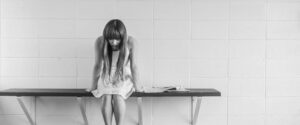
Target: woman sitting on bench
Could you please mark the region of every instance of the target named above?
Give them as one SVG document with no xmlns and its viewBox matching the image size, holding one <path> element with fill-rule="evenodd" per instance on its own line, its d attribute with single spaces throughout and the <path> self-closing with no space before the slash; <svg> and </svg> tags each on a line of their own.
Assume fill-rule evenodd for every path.
<svg viewBox="0 0 300 125">
<path fill-rule="evenodd" d="M 127 36 L 127 32 L 125 26 L 121 20 L 115 19 L 109 21 L 106 25 L 103 31 L 103 35 L 98 38 L 95 45 L 96 51 L 96 59 L 93 76 L 93 81 L 92 86 L 89 91 L 93 93 L 96 98 L 100 98 L 102 115 L 104 119 L 105 125 L 112 125 L 112 115 L 114 114 L 117 125 L 122 125 L 126 109 L 126 105 L 125 100 L 135 91 L 139 91 L 137 84 L 137 71 L 135 61 L 135 47 L 136 41 L 132 36 Z"/>
</svg>

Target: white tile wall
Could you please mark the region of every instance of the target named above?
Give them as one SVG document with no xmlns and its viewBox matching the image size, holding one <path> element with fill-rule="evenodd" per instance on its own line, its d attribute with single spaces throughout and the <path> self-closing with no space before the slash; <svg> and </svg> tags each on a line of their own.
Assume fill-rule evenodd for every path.
<svg viewBox="0 0 300 125">
<path fill-rule="evenodd" d="M 135 49 L 137 58 L 140 60 L 152 60 L 153 62 L 154 56 L 154 41 L 152 40 L 143 39 L 139 39 L 136 43 L 136 47 L 137 46 Z"/>
<path fill-rule="evenodd" d="M 38 57 L 39 55 L 39 44 L 37 39 L 25 39 L 14 38 L 10 39 L 2 39 L 1 46 L 1 53 L 0 51 L 1 57 L 17 57 L 15 58 L 22 57 Z"/>
<path fill-rule="evenodd" d="M 264 59 L 266 55 L 266 49 L 265 45 L 266 41 L 264 40 L 230 40 L 230 44 L 229 46 L 230 50 L 229 51 L 230 59 Z"/>
<path fill-rule="evenodd" d="M 299 12 L 300 0 L 162 0 L 67 0 L 63 1 L 57 0 L 0 0 L 0 89 L 13 88 L 89 88 L 92 82 L 92 73 L 95 60 L 95 40 L 100 36 L 107 21 L 113 18 L 121 18 L 125 24 L 129 35 L 137 39 L 137 61 L 141 85 L 147 86 L 166 86 L 171 85 L 198 88 L 214 88 L 222 92 L 222 97 L 207 97 L 203 98 L 197 125 L 283 125 L 299 125 L 299 87 L 298 82 L 300 77 L 299 62 L 300 49 L 299 42 L 300 35 L 299 24 Z M 144 125 L 164 124 L 181 125 L 189 124 L 191 119 L 190 108 L 190 98 L 144 98 Z M 57 124 L 78 125 L 83 124 L 79 109 L 75 99 L 68 98 L 44 97 L 36 100 L 26 99 L 31 111 L 36 107 L 38 124 L 47 125 Z M 8 97 L 0 97 L 0 118 L 1 124 L 10 125 L 24 125 L 29 123 L 14 98 Z M 91 125 L 104 125 L 100 110 L 99 100 L 92 98 L 87 98 L 87 115 Z M 127 102 L 127 112 L 124 125 L 137 124 L 137 115 L 136 98 L 129 98 Z"/>
<path fill-rule="evenodd" d="M 193 21 L 196 20 L 228 20 L 229 18 L 229 0 L 217 1 L 216 0 L 214 1 L 196 0 L 192 0 L 191 10 L 192 16 L 193 17 L 191 17 Z"/>
<path fill-rule="evenodd" d="M 75 18 L 76 14 L 75 7 L 75 0 L 68 0 L 61 2 L 58 0 L 48 1 L 30 0 L 27 6 L 26 4 L 25 4 L 26 8 L 25 10 L 28 9 L 30 9 L 28 13 L 32 13 L 33 11 L 33 17 L 38 18 Z M 56 4 L 59 2 L 61 4 Z M 30 7 L 27 7 L 28 6 Z"/>
<path fill-rule="evenodd" d="M 267 114 L 270 115 L 299 115 L 299 108 L 298 106 L 300 102 L 299 101 L 299 97 L 271 97 L 266 100 L 267 109 Z"/>
<path fill-rule="evenodd" d="M 137 0 L 117 0 L 116 3 L 116 5 L 114 6 L 112 6 L 108 9 L 114 9 L 115 6 L 116 13 L 116 15 L 118 18 L 125 19 L 152 19 L 153 15 L 153 3 L 152 1 L 144 0 L 141 1 Z"/>
<path fill-rule="evenodd" d="M 229 76 L 232 77 L 249 77 L 264 78 L 265 76 L 265 60 L 263 59 L 232 59 L 229 65 Z"/>
<path fill-rule="evenodd" d="M 144 40 L 152 40 L 153 38 L 154 25 L 153 20 L 141 20 L 127 19 L 123 19 L 125 20 L 121 20 L 126 24 L 126 30 L 127 28 L 128 35 L 132 36 L 139 41 Z"/>
<path fill-rule="evenodd" d="M 153 64 L 154 63 L 153 59 L 149 58 L 151 59 L 139 60 L 137 60 L 138 71 L 139 79 L 141 83 L 140 85 L 151 87 L 153 83 L 154 77 L 153 71 L 154 73 Z"/>
<path fill-rule="evenodd" d="M 168 80 L 176 79 L 178 80 L 183 79 L 183 80 L 188 78 L 188 62 L 184 60 L 157 60 L 153 63 L 155 63 L 154 70 L 154 78 L 157 79 L 170 79 Z M 156 84 L 161 84 L 159 83 L 153 83 Z"/>
<path fill-rule="evenodd" d="M 299 9 L 299 3 L 291 3 L 287 2 L 283 3 L 275 2 L 271 2 L 268 6 L 269 12 L 268 16 L 268 20 L 298 20 L 300 19 L 298 15 Z"/>
<path fill-rule="evenodd" d="M 190 23 L 189 21 L 173 20 L 167 20 L 169 21 L 163 20 L 158 20 L 154 22 L 154 38 L 155 40 L 160 39 L 180 40 L 185 40 L 190 38 L 190 29 L 189 25 Z"/>
<path fill-rule="evenodd" d="M 188 46 L 189 40 L 155 40 L 154 43 L 154 55 L 155 59 L 176 59 L 187 60 L 188 58 Z M 171 46 L 173 47 L 170 47 Z"/>
<path fill-rule="evenodd" d="M 54 97 L 38 97 L 36 101 L 37 101 L 37 105 L 36 106 L 37 110 L 36 111 L 37 115 L 43 116 L 60 115 L 67 115 L 80 116 L 80 110 L 78 107 L 77 101 L 76 98 L 72 97 L 58 97 L 60 98 Z"/>
<path fill-rule="evenodd" d="M 192 39 L 220 39 L 224 40 L 229 38 L 228 33 L 229 35 L 228 28 L 229 28 L 228 25 L 229 22 L 227 21 L 192 21 L 192 31 L 191 29 L 192 35 Z"/>
<path fill-rule="evenodd" d="M 228 101 L 228 114 L 231 115 L 263 115 L 265 111 L 265 102 L 264 97 L 230 97 Z"/>
<path fill-rule="evenodd" d="M 75 39 L 39 39 L 38 43 L 39 45 L 39 57 L 49 58 L 53 58 L 57 57 L 62 58 L 72 58 L 76 57 L 76 52 L 77 48 L 79 48 L 78 44 Z"/>
<path fill-rule="evenodd" d="M 191 3 L 190 5 L 190 0 L 162 0 L 164 1 L 158 0 L 154 0 L 154 19 L 163 19 L 180 20 L 189 20 L 190 14 L 191 14 L 190 9 Z"/>
<path fill-rule="evenodd" d="M 39 87 L 42 88 L 76 88 L 76 77 L 40 77 L 39 80 Z"/>
<path fill-rule="evenodd" d="M 87 89 L 85 88 L 90 88 L 92 83 L 92 78 L 90 77 L 78 77 L 76 80 L 77 84 L 76 85 L 77 88 L 82 88 Z"/>
<path fill-rule="evenodd" d="M 94 61 L 95 55 L 95 47 L 96 39 L 98 38 L 94 38 L 88 39 L 89 38 L 85 39 L 77 39 L 73 41 L 73 44 L 77 44 L 76 53 L 76 57 L 81 58 L 92 58 Z"/>
<path fill-rule="evenodd" d="M 38 77 L 34 76 L 34 77 L 29 76 L 27 77 L 13 77 L 15 76 L 9 77 L 5 77 L 5 76 L 1 78 L 0 82 L 2 83 L 1 85 L 1 89 L 2 89 L 16 88 L 16 86 L 19 88 L 34 88 L 39 87 L 39 81 Z"/>
<path fill-rule="evenodd" d="M 84 123 L 81 117 L 79 116 L 62 115 L 52 115 L 48 116 L 37 116 L 37 118 L 36 122 L 43 125 L 54 125 L 52 124 L 61 125 L 79 125 L 84 124 Z"/>
<path fill-rule="evenodd" d="M 268 78 L 295 78 L 300 76 L 300 73 L 298 65 L 300 60 L 296 58 L 292 58 L 294 59 L 283 59 L 279 60 L 277 59 L 273 59 L 267 60 L 266 74 Z"/>
<path fill-rule="evenodd" d="M 252 124 L 259 125 L 264 125 L 265 123 L 264 116 L 262 115 L 252 115 L 250 116 L 229 116 L 228 121 L 229 124 L 234 125 L 241 125 L 239 124 L 248 125 L 254 125 Z"/>
<path fill-rule="evenodd" d="M 94 59 L 85 58 L 81 58 L 80 60 L 80 57 L 77 61 L 77 67 L 76 65 L 77 71 L 77 76 L 80 77 L 92 77 L 93 73 L 93 69 L 95 64 L 95 61 L 93 61 Z"/>
<path fill-rule="evenodd" d="M 168 86 L 184 87 L 187 88 L 189 87 L 189 84 L 185 84 L 189 82 L 187 77 L 178 77 L 171 79 L 167 77 L 169 76 L 164 77 L 158 76 L 159 77 L 155 77 L 154 80 L 153 86 L 155 87 Z"/>
<path fill-rule="evenodd" d="M 36 38 L 38 34 L 38 21 L 33 19 L 17 19 L 3 18 L 1 21 L 1 37 L 6 38 L 6 37 L 17 38 Z"/>
<path fill-rule="evenodd" d="M 30 124 L 27 119 L 25 115 L 1 115 L 0 118 L 2 124 L 9 125 L 26 125 Z"/>
<path fill-rule="evenodd" d="M 46 20 L 41 20 L 37 21 L 37 29 L 38 33 L 37 34 L 39 38 L 74 38 L 76 33 L 76 21 L 74 20 L 64 20 L 52 19 L 48 19 Z"/>
<path fill-rule="evenodd" d="M 6 58 L 1 60 L 1 72 L 2 76 L 6 76 L 25 77 L 37 77 L 38 75 L 38 59 L 34 58 Z"/>
<path fill-rule="evenodd" d="M 227 125 L 228 121 L 227 123 L 227 116 L 225 115 L 202 115 L 198 117 L 198 119 L 197 124 L 203 125 L 201 124 L 208 125 L 206 124 L 213 125 Z"/>
<path fill-rule="evenodd" d="M 225 97 L 204 97 L 202 98 L 201 107 L 201 112 L 199 113 L 199 117 L 208 116 L 226 116 L 227 114 L 227 109 L 228 105 L 227 102 L 227 98 Z"/>
<path fill-rule="evenodd" d="M 264 40 L 266 36 L 266 27 L 265 29 L 266 22 L 264 21 L 231 21 L 230 23 L 229 32 L 230 36 L 229 34 L 230 39 L 257 39 Z"/>
<path fill-rule="evenodd" d="M 228 96 L 233 97 L 264 97 L 265 95 L 265 88 L 266 90 L 265 83 L 265 79 L 263 78 L 230 78 L 228 86 Z M 269 88 L 268 89 L 269 91 Z"/>
<path fill-rule="evenodd" d="M 1 1 L 0 13 L 1 17 L 11 17 L 9 18 L 18 17 L 26 17 L 30 15 L 28 12 L 29 11 L 30 11 L 26 6 L 24 1 L 17 0 L 13 0 L 11 1 Z"/>
<path fill-rule="evenodd" d="M 300 1 L 298 0 L 271 0 L 268 2 L 272 3 L 274 2 L 283 3 L 296 3 Z"/>
<path fill-rule="evenodd" d="M 228 67 L 227 60 L 221 59 L 197 59 L 195 60 L 191 60 L 190 63 L 191 67 L 190 72 L 190 76 L 193 77 L 221 77 L 226 78 L 227 76 Z"/>
<path fill-rule="evenodd" d="M 107 23 L 107 20 L 91 19 L 86 19 L 84 20 L 80 20 L 76 21 L 76 32 L 75 36 L 78 38 L 87 38 L 94 39 L 101 35 L 106 23 Z"/>
<path fill-rule="evenodd" d="M 299 91 L 300 85 L 298 84 L 300 79 L 298 78 L 269 78 L 271 79 L 267 79 L 266 83 L 267 91 L 266 95 L 272 97 L 289 96 L 298 96 L 300 95 Z"/>
<path fill-rule="evenodd" d="M 163 98 L 155 98 L 153 101 L 152 123 L 155 124 L 164 124 L 168 125 L 177 124 L 184 125 L 188 125 L 190 120 L 189 116 L 190 114 L 189 112 L 190 108 L 190 104 L 188 103 L 189 98 L 167 98 L 161 97 Z M 172 114 L 177 114 L 175 115 L 170 115 Z"/>
<path fill-rule="evenodd" d="M 80 19 L 109 19 L 114 17 L 114 11 L 113 7 L 116 3 L 115 1 L 107 0 L 90 0 L 86 1 L 78 0 L 74 0 L 76 1 L 76 5 L 75 12 L 77 18 Z M 102 23 L 98 23 L 98 25 L 102 25 Z"/>
<path fill-rule="evenodd" d="M 76 65 L 76 59 L 63 59 L 57 58 L 59 59 L 52 58 L 48 58 L 50 59 L 43 58 L 45 59 L 40 59 L 39 64 L 39 76 L 63 76 L 67 77 L 76 76 L 76 70 L 77 72 Z"/>
<path fill-rule="evenodd" d="M 192 40 L 190 44 L 190 48 L 189 53 L 191 59 L 227 59 L 228 57 L 228 40 Z"/>
<path fill-rule="evenodd" d="M 299 123 L 299 116 L 295 115 L 290 116 L 286 116 L 278 115 L 280 116 L 276 115 L 272 115 L 274 116 L 268 116 L 267 119 L 266 124 L 269 125 L 279 125 L 284 124 L 295 125 Z"/>
<path fill-rule="evenodd" d="M 270 39 L 281 39 L 279 40 L 286 39 L 298 39 L 300 38 L 299 33 L 300 35 L 299 26 L 299 21 L 269 21 L 271 22 L 267 23 L 267 38 Z"/>
<path fill-rule="evenodd" d="M 268 40 L 267 43 L 268 48 L 267 49 L 267 59 L 294 59 L 299 58 L 300 54 L 299 45 L 300 47 L 299 40 Z"/>
<path fill-rule="evenodd" d="M 19 108 L 19 104 L 16 98 L 6 97 L 1 97 L 1 102 L 0 100 L 1 109 L 0 107 L 1 113 L 2 116 L 7 115 L 20 115 L 24 114 L 24 113 L 21 108 L 20 106 Z M 27 103 L 28 109 L 29 111 L 34 110 L 32 109 L 34 105 L 32 101 L 33 98 L 24 98 L 24 102 Z"/>
<path fill-rule="evenodd" d="M 265 20 L 266 18 L 266 0 L 256 1 L 237 1 L 234 0 L 230 2 L 230 19 L 235 20 Z"/>
</svg>

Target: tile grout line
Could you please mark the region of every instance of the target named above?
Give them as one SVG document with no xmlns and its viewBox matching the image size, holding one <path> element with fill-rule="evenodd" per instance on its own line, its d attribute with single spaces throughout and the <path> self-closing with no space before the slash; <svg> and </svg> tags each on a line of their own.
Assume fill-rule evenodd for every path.
<svg viewBox="0 0 300 125">
<path fill-rule="evenodd" d="M 155 70 L 155 56 L 154 58 L 155 54 L 154 49 L 155 45 L 154 34 L 155 27 L 154 16 L 155 10 L 154 12 L 155 4 L 155 0 L 152 0 L 152 28 L 153 26 L 152 31 L 152 56 L 153 54 L 152 59 L 153 63 L 152 64 L 153 71 L 152 72 L 152 80 L 151 87 L 153 87 L 155 76 L 154 78 L 155 72 L 154 74 Z M 150 116 L 151 120 L 151 125 L 153 125 L 153 98 L 151 98 L 151 118 Z"/>
<path fill-rule="evenodd" d="M 41 76 L 40 71 L 41 55 L 41 43 L 39 39 L 40 39 L 39 35 L 38 34 L 38 27 L 36 27 L 36 36 L 35 38 L 37 42 L 38 46 L 38 55 L 37 62 L 38 60 L 37 67 L 37 75 L 38 79 L 37 77 L 38 83 L 38 88 L 41 88 L 41 82 L 40 78 Z M 34 120 L 35 118 L 35 124 L 37 124 L 37 113 L 36 115 L 37 111 L 37 99 L 39 98 L 35 97 L 34 98 L 34 104 L 35 116 Z M 37 19 L 33 18 L 35 20 L 39 20 L 41 19 Z"/>
<path fill-rule="evenodd" d="M 188 50 L 187 48 L 188 52 L 187 52 L 188 54 L 188 80 L 189 88 L 191 88 L 192 87 L 191 82 L 191 50 L 192 34 L 192 6 L 193 0 L 190 0 L 189 13 L 189 31 L 190 29 L 189 36 L 190 34 L 189 38 L 190 36 L 188 43 Z M 192 107 L 193 109 L 193 102 L 191 97 L 190 106 L 189 104 L 191 113 L 189 113 L 190 117 L 189 115 L 190 119 L 190 121 L 193 125 L 192 120 L 193 122 L 193 112 Z"/>
<path fill-rule="evenodd" d="M 266 16 L 265 19 L 266 17 L 265 21 L 266 19 L 265 26 L 265 79 L 264 77 L 265 81 L 264 81 L 265 83 L 265 92 L 264 99 L 265 97 L 264 101 L 265 105 L 264 103 L 264 125 L 267 125 L 267 52 L 268 34 L 267 36 L 268 32 L 268 15 L 269 1 L 267 0 L 265 2 L 265 8 L 266 6 L 265 11 Z"/>
<path fill-rule="evenodd" d="M 192 1 L 194 0 L 190 0 L 189 13 L 189 28 L 190 32 L 189 32 L 190 34 L 188 44 L 188 53 L 187 51 L 188 55 L 188 78 L 189 88 L 191 88 L 191 53 L 190 49 L 191 50 L 192 34 Z"/>
<path fill-rule="evenodd" d="M 76 71 L 75 82 L 76 83 L 75 86 L 77 89 L 78 87 L 78 62 L 79 64 L 78 57 L 78 46 L 76 48 L 75 65 L 76 63 L 75 67 L 76 65 L 75 73 Z M 76 31 L 77 33 L 76 29 L 77 31 L 77 26 L 76 26 L 78 22 L 78 10 L 75 11 L 76 15 L 75 13 L 76 17 L 75 15 L 75 34 L 77 34 Z M 75 8 L 79 7 L 78 6 L 78 0 L 75 0 Z M 75 35 L 76 37 L 75 36 L 76 40 L 78 36 Z M 78 41 L 77 44 L 78 45 Z"/>
<path fill-rule="evenodd" d="M 38 88 L 41 88 L 40 78 L 41 74 L 40 76 L 40 71 L 41 55 L 41 50 L 40 52 L 41 48 L 41 45 L 38 34 L 38 26 L 36 29 L 36 39 L 35 37 L 37 44 L 38 48 L 38 52 L 37 65 L 37 80 Z M 37 124 L 37 114 L 35 113 L 37 113 L 36 109 L 37 111 L 37 100 L 36 102 L 37 98 L 35 96 L 34 98 L 34 106 L 35 116 L 34 121 L 35 119 L 35 124 Z"/>
<path fill-rule="evenodd" d="M 2 15 L 2 11 L 1 10 L 3 9 L 0 9 L 0 88 L 1 90 L 2 84 L 2 56 L 1 49 L 2 51 L 1 47 L 2 49 L 2 32 L 1 31 L 2 31 L 1 27 L 2 25 L 2 21 L 3 19 L 1 13 Z M 0 0 L 0 8 L 2 6 L 2 0 Z"/>
<path fill-rule="evenodd" d="M 227 38 L 228 36 L 227 41 L 228 39 L 227 44 L 227 55 L 228 53 L 227 58 L 227 94 L 226 92 L 227 96 L 226 94 L 227 102 L 226 100 L 227 104 L 227 109 L 226 107 L 227 111 L 226 120 L 226 124 L 229 125 L 229 91 L 230 75 L 230 42 L 231 44 L 230 39 L 230 31 L 231 15 L 231 0 L 228 0 L 228 20 L 227 24 L 228 22 L 227 27 L 228 25 L 227 29 L 228 27 L 227 33 L 228 31 Z"/>
</svg>

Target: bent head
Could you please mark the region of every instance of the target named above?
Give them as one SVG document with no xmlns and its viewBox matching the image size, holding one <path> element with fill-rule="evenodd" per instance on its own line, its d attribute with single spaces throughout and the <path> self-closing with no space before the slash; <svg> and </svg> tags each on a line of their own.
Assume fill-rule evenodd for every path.
<svg viewBox="0 0 300 125">
<path fill-rule="evenodd" d="M 119 49 L 123 47 L 123 44 L 124 42 L 127 38 L 127 32 L 125 26 L 122 21 L 117 19 L 112 19 L 114 20 L 110 20 L 106 25 L 103 32 L 103 36 L 106 42 L 108 42 L 108 43 L 113 50 Z"/>
<path fill-rule="evenodd" d="M 105 43 L 103 51 L 104 62 L 105 64 L 103 68 L 102 77 L 104 78 L 106 74 L 110 74 L 112 55 L 112 51 L 120 50 L 120 51 L 117 63 L 117 71 L 116 69 L 117 76 L 121 77 L 125 76 L 123 74 L 123 68 L 125 61 L 126 50 L 127 44 L 127 32 L 125 26 L 121 20 L 117 19 L 112 19 L 114 20 L 110 20 L 106 25 L 103 31 L 103 37 L 105 41 Z"/>
</svg>

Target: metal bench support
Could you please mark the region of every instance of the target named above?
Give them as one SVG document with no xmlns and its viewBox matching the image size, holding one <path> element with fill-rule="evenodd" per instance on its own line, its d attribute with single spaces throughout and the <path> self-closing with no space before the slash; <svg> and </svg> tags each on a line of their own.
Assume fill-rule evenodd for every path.
<svg viewBox="0 0 300 125">
<path fill-rule="evenodd" d="M 25 114 L 31 125 L 35 125 L 35 122 L 32 118 L 32 117 L 29 112 L 27 107 L 26 107 L 22 98 L 23 97 L 19 97 L 18 95 L 17 99 L 22 109 Z"/>
<path fill-rule="evenodd" d="M 80 107 L 81 112 L 84 122 L 85 125 L 88 125 L 88 122 L 86 114 L 86 110 L 84 101 L 82 97 L 77 97 L 77 100 Z"/>
<path fill-rule="evenodd" d="M 200 105 L 201 103 L 202 97 L 191 97 L 191 117 L 192 115 L 191 119 L 192 117 L 191 125 L 196 125 L 197 122 L 200 109 Z M 194 111 L 194 103 L 196 100 L 196 108 Z"/>
<path fill-rule="evenodd" d="M 197 122 L 200 109 L 201 101 L 202 101 L 202 97 L 191 97 L 191 117 L 192 115 L 191 119 L 192 117 L 191 125 L 196 125 Z M 142 107 L 142 97 L 137 97 L 138 107 L 138 125 L 143 125 Z M 194 109 L 194 105 L 193 105 L 196 100 L 196 109 Z"/>
</svg>

